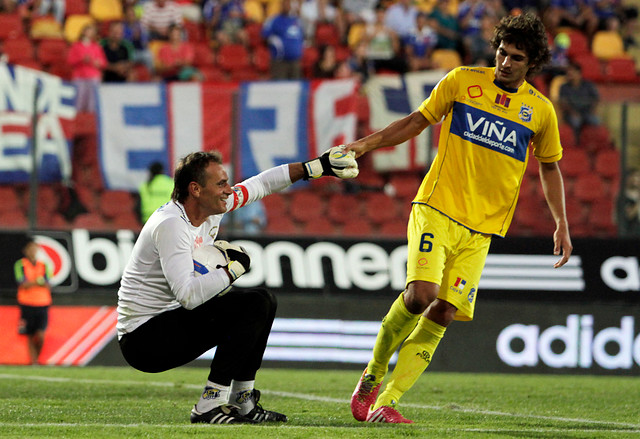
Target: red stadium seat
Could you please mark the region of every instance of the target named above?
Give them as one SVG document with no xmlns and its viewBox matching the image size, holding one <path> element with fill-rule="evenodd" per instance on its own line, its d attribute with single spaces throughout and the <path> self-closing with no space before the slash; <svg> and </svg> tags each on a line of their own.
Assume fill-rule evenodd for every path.
<svg viewBox="0 0 640 439">
<path fill-rule="evenodd" d="M 108 230 L 109 228 L 102 216 L 96 213 L 86 213 L 78 215 L 74 220 L 73 223 L 73 228 L 78 228 L 92 230 Z"/>
<path fill-rule="evenodd" d="M 8 211 L 15 211 L 20 210 L 21 203 L 19 198 L 13 186 L 0 186 L 0 200 L 3 200 L 0 203 L 0 213 Z"/>
<path fill-rule="evenodd" d="M 334 222 L 339 223 L 346 223 L 359 215 L 360 209 L 360 204 L 358 199 L 355 195 L 349 194 L 334 194 L 329 199 L 327 209 L 327 217 Z"/>
<path fill-rule="evenodd" d="M 10 63 L 18 63 L 22 61 L 30 61 L 35 59 L 35 50 L 33 44 L 29 38 L 18 38 L 16 39 L 9 39 L 5 41 L 4 40 L 3 49 L 7 55 Z"/>
<path fill-rule="evenodd" d="M 306 222 L 316 217 L 323 216 L 325 211 L 325 204 L 323 199 L 317 193 L 302 190 L 293 193 L 291 198 L 289 212 L 292 218 L 297 221 Z"/>
<path fill-rule="evenodd" d="M 616 235 L 617 231 L 617 226 L 614 221 L 614 204 L 611 198 L 607 197 L 594 201 L 588 215 L 588 223 L 591 228 L 593 235 L 612 237 Z"/>
<path fill-rule="evenodd" d="M 319 52 L 316 46 L 308 46 L 303 49 L 302 59 L 301 60 L 302 68 L 304 76 L 308 78 L 311 77 L 313 66 L 319 58 Z"/>
<path fill-rule="evenodd" d="M 584 125 L 581 129 L 579 141 L 580 147 L 590 152 L 595 152 L 603 150 L 608 150 L 613 148 L 613 145 L 610 132 L 605 125 Z"/>
<path fill-rule="evenodd" d="M 621 161 L 620 152 L 615 149 L 611 149 L 598 152 L 595 159 L 595 169 L 598 174 L 606 178 L 616 180 L 620 178 Z"/>
<path fill-rule="evenodd" d="M 183 20 L 183 26 L 186 32 L 188 41 L 195 43 L 206 42 L 206 34 L 200 23 L 195 22 L 188 20 Z"/>
<path fill-rule="evenodd" d="M 367 197 L 365 204 L 367 218 L 373 223 L 380 225 L 384 223 L 398 218 L 397 207 L 394 199 L 382 193 L 373 193 Z"/>
<path fill-rule="evenodd" d="M 564 151 L 562 160 L 560 162 L 560 167 L 562 171 L 562 174 L 568 177 L 576 177 L 583 174 L 587 174 L 591 172 L 591 162 L 588 153 L 582 149 L 570 149 Z"/>
<path fill-rule="evenodd" d="M 572 190 L 573 194 L 577 199 L 588 203 L 592 203 L 596 200 L 602 199 L 606 195 L 604 184 L 599 176 L 595 174 L 588 174 L 577 177 Z"/>
<path fill-rule="evenodd" d="M 227 82 L 229 79 L 227 75 L 223 70 L 218 67 L 214 66 L 201 66 L 198 68 L 203 76 L 205 82 L 212 82 L 214 83 Z"/>
<path fill-rule="evenodd" d="M 397 173 L 390 176 L 389 182 L 393 187 L 395 191 L 395 196 L 402 198 L 414 198 L 423 179 L 416 173 Z"/>
<path fill-rule="evenodd" d="M 379 233 L 380 235 L 388 237 L 401 238 L 405 238 L 407 235 L 407 221 L 400 219 L 392 221 L 382 224 Z"/>
<path fill-rule="evenodd" d="M 262 27 L 261 23 L 254 22 L 250 22 L 245 26 L 245 30 L 247 34 L 249 46 L 254 49 L 263 45 L 263 39 L 261 35 Z"/>
<path fill-rule="evenodd" d="M 106 218 L 112 219 L 120 215 L 132 212 L 134 205 L 130 192 L 113 190 L 114 191 L 105 191 L 100 198 L 100 210 Z"/>
<path fill-rule="evenodd" d="M 640 82 L 640 78 L 637 73 L 634 58 L 613 58 L 608 61 L 605 68 L 606 79 L 611 82 L 622 83 L 636 83 Z"/>
<path fill-rule="evenodd" d="M 263 72 L 268 72 L 270 67 L 270 53 L 267 47 L 263 46 L 258 46 L 254 48 L 253 53 L 252 61 L 253 65 L 258 71 Z"/>
<path fill-rule="evenodd" d="M 570 39 L 570 43 L 569 47 L 567 51 L 567 56 L 572 59 L 574 59 L 578 56 L 590 53 L 589 43 L 586 35 L 582 32 L 578 30 L 573 30 L 568 33 Z"/>
<path fill-rule="evenodd" d="M 326 236 L 333 235 L 337 233 L 337 225 L 325 217 L 317 217 L 305 223 L 303 227 L 303 233 L 308 235 L 319 236 Z"/>
<path fill-rule="evenodd" d="M 278 217 L 270 218 L 268 219 L 266 228 L 265 233 L 273 235 L 294 235 L 299 231 L 294 221 L 288 216 L 283 215 Z"/>
<path fill-rule="evenodd" d="M 214 51 L 209 47 L 208 43 L 193 43 L 194 51 L 194 66 L 198 68 L 204 66 L 214 66 L 216 61 Z"/>
<path fill-rule="evenodd" d="M 261 200 L 264 206 L 266 213 L 267 219 L 281 216 L 287 213 L 288 205 L 288 200 L 283 194 L 279 193 L 273 193 L 266 197 Z"/>
<path fill-rule="evenodd" d="M 88 0 L 66 0 L 65 16 L 74 15 L 81 15 L 88 14 Z"/>
<path fill-rule="evenodd" d="M 23 25 L 21 16 L 18 14 L 0 14 L 0 40 L 13 39 L 19 38 L 24 36 Z"/>
<path fill-rule="evenodd" d="M 373 229 L 372 225 L 368 220 L 361 218 L 353 218 L 348 222 L 344 225 L 341 231 L 341 235 L 347 237 L 371 237 L 373 234 Z"/>
<path fill-rule="evenodd" d="M 316 26 L 314 38 L 315 40 L 315 46 L 319 47 L 325 45 L 337 46 L 340 42 L 338 31 L 335 25 L 331 23 L 317 23 Z"/>
<path fill-rule="evenodd" d="M 0 228 L 17 229 L 26 229 L 28 225 L 28 221 L 25 215 L 22 211 L 18 210 L 12 211 L 7 211 L 0 213 Z"/>
<path fill-rule="evenodd" d="M 141 225 L 137 217 L 134 212 L 125 212 L 117 215 L 113 220 L 113 226 L 117 229 L 125 229 L 137 231 L 141 229 Z"/>
<path fill-rule="evenodd" d="M 562 144 L 563 148 L 573 148 L 577 146 L 576 143 L 575 133 L 572 127 L 565 123 L 560 123 L 558 126 L 561 144 Z"/>
<path fill-rule="evenodd" d="M 39 62 L 46 66 L 53 64 L 59 61 L 66 63 L 68 49 L 68 45 L 66 41 L 59 39 L 47 39 L 39 42 L 36 52 Z"/>
<path fill-rule="evenodd" d="M 605 79 L 603 72 L 601 61 L 592 54 L 591 53 L 587 53 L 576 57 L 574 61 L 580 65 L 582 73 L 583 78 L 591 81 L 598 82 L 603 82 Z"/>
<path fill-rule="evenodd" d="M 235 71 L 250 68 L 251 59 L 247 50 L 242 44 L 228 44 L 222 46 L 219 50 L 217 60 L 220 67 L 226 71 Z"/>
</svg>

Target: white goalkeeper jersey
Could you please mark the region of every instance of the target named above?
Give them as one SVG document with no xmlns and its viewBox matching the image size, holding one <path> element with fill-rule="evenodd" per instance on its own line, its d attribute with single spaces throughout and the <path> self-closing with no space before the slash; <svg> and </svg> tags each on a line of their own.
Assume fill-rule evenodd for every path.
<svg viewBox="0 0 640 439">
<path fill-rule="evenodd" d="M 216 238 L 223 214 L 210 216 L 200 227 L 192 227 L 181 203 L 172 201 L 157 209 L 150 217 L 143 227 L 135 244 L 130 258 L 124 270 L 118 293 L 118 320 L 117 325 L 118 337 L 131 332 L 153 317 L 167 311 L 182 307 L 192 309 L 204 303 L 229 286 L 231 280 L 222 268 L 201 276 L 195 277 L 192 255 L 193 250 L 203 245 L 211 245 Z M 234 194 L 227 199 L 227 212 L 243 207 L 272 193 L 280 191 L 291 185 L 288 165 L 282 165 L 263 172 L 232 187 Z"/>
</svg>

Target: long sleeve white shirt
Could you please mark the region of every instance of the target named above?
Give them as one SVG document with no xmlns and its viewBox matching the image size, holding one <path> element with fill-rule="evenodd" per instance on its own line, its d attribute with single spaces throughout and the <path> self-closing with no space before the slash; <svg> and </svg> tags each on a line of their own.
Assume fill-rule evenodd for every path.
<svg viewBox="0 0 640 439">
<path fill-rule="evenodd" d="M 214 297 L 230 285 L 230 279 L 223 269 L 214 270 L 202 276 L 195 277 L 192 255 L 193 250 L 203 245 L 211 245 L 216 238 L 223 214 L 209 216 L 199 227 L 194 227 L 190 222 L 181 203 L 172 201 L 156 210 L 145 224 L 135 244 L 130 258 L 124 270 L 118 294 L 118 320 L 117 325 L 118 337 L 131 332 L 153 317 L 167 311 L 181 307 L 192 309 Z M 234 186 L 232 195 L 227 199 L 227 212 L 240 208 L 272 193 L 280 191 L 291 185 L 288 165 L 283 165 L 265 171 Z"/>
</svg>

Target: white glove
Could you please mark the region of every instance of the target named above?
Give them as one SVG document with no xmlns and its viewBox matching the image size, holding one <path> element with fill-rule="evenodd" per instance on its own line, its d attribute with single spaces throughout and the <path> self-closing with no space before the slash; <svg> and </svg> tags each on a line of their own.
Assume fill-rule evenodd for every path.
<svg viewBox="0 0 640 439">
<path fill-rule="evenodd" d="M 355 151 L 350 151 L 344 154 L 344 145 L 341 145 L 333 147 L 326 151 L 319 157 L 303 163 L 305 180 L 318 178 L 324 176 L 332 176 L 344 179 L 348 179 L 357 177 L 359 173 L 358 165 L 355 156 Z"/>
<path fill-rule="evenodd" d="M 218 240 L 213 243 L 216 247 L 225 253 L 229 262 L 226 267 L 229 274 L 232 278 L 232 282 L 244 274 L 250 269 L 250 258 L 246 251 L 243 247 L 234 245 L 224 240 Z"/>
</svg>

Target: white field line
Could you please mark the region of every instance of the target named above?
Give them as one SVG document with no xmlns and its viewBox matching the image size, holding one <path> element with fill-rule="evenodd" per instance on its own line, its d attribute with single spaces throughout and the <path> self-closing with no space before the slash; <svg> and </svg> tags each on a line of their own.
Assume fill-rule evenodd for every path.
<svg viewBox="0 0 640 439">
<path fill-rule="evenodd" d="M 624 432 L 640 432 L 640 424 L 620 422 L 538 415 L 532 414 L 512 413 L 461 407 L 441 406 L 407 403 L 401 404 L 406 407 L 428 410 L 448 410 L 474 414 L 503 417 L 544 420 L 548 421 L 567 422 L 618 427 L 626 430 L 610 430 L 613 432 L 617 431 Z M 122 380 L 107 380 L 81 379 L 62 377 L 50 377 L 35 375 L 0 374 L 0 379 L 14 379 L 21 380 L 25 379 L 48 382 L 67 382 L 91 384 L 118 385 L 134 385 L 160 387 L 176 387 L 202 390 L 202 385 L 184 384 L 169 382 Z M 350 401 L 346 399 L 332 398 L 307 394 L 266 390 L 261 389 L 261 393 L 277 396 L 296 399 L 348 405 Z M 109 426 L 117 424 L 68 424 L 77 426 L 84 425 L 90 426 L 95 425 Z M 157 426 L 164 426 L 164 424 L 131 424 L 142 426 L 150 425 Z M 455 431 L 484 431 L 472 429 L 461 429 Z M 33 423 L 34 426 L 46 426 L 46 423 L 41 424 Z M 0 425 L 12 425 L 15 423 L 0 423 Z M 53 423 L 52 425 L 61 426 L 66 425 Z M 16 425 L 30 425 L 28 424 L 16 423 Z M 586 431 L 581 428 L 575 431 Z M 494 431 L 490 428 L 485 431 Z M 508 428 L 503 431 L 512 431 Z M 544 431 L 554 431 L 552 430 L 540 430 Z"/>
<path fill-rule="evenodd" d="M 146 428 L 187 429 L 191 430 L 195 428 L 207 429 L 208 428 L 222 428 L 224 429 L 245 427 L 246 425 L 234 424 L 212 427 L 206 424 L 155 424 L 137 423 L 131 424 L 99 423 L 6 423 L 0 422 L 0 426 L 4 427 L 25 428 L 36 428 L 40 427 L 53 428 L 114 428 L 118 429 L 127 428 Z M 640 433 L 640 429 L 636 430 L 610 430 L 612 429 L 553 428 L 546 429 L 542 428 L 520 428 L 516 429 L 484 428 L 435 428 L 425 425 L 429 430 L 429 432 L 438 432 L 453 433 L 458 432 L 481 433 L 496 433 L 500 434 L 509 433 L 552 433 L 565 434 L 569 432 L 587 433 L 610 434 L 620 433 L 626 435 L 630 433 Z M 284 430 L 307 430 L 317 428 L 325 430 L 329 427 L 325 427 L 297 425 L 286 425 L 276 424 L 279 431 Z M 384 424 L 371 424 L 371 428 L 379 428 L 375 426 Z M 350 428 L 348 427 L 333 427 L 336 428 Z M 420 425 L 413 424 L 418 428 Z"/>
</svg>

